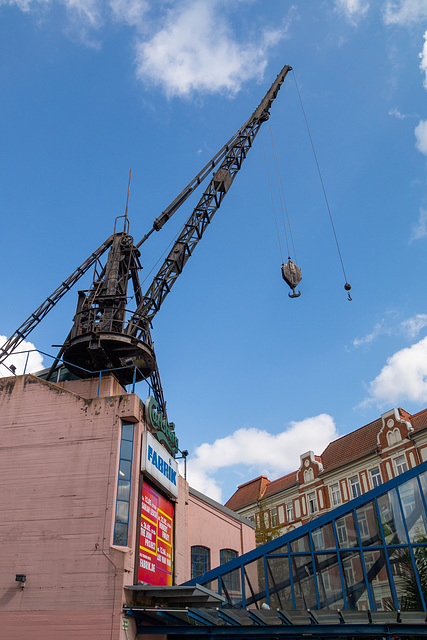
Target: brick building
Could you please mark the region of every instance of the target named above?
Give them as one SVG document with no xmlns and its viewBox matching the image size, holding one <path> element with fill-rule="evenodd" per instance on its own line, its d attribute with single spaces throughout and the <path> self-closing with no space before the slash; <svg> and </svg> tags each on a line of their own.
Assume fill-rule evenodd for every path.
<svg viewBox="0 0 427 640">
<path fill-rule="evenodd" d="M 288 532 L 337 506 L 347 502 L 412 468 L 427 459 L 427 408 L 413 415 L 400 408 L 390 410 L 374 421 L 330 443 L 320 456 L 311 451 L 301 454 L 299 469 L 271 482 L 266 476 L 260 476 L 241 485 L 226 504 L 227 507 L 254 521 L 257 528 L 257 543 L 261 544 L 277 536 Z"/>
</svg>

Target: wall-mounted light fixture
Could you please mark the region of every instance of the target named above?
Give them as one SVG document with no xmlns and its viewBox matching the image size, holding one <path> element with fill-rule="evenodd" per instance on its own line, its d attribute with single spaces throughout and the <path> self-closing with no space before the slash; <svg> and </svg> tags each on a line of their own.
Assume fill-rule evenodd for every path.
<svg viewBox="0 0 427 640">
<path fill-rule="evenodd" d="M 179 450 L 179 451 L 181 454 L 181 456 L 176 456 L 175 454 L 175 460 L 185 459 L 184 460 L 184 475 L 185 481 L 187 478 L 187 457 L 189 454 L 188 450 L 182 450 L 184 451 Z"/>
<path fill-rule="evenodd" d="M 21 583 L 21 588 L 24 590 L 27 577 L 25 574 L 16 574 L 15 579 L 17 582 Z"/>
</svg>

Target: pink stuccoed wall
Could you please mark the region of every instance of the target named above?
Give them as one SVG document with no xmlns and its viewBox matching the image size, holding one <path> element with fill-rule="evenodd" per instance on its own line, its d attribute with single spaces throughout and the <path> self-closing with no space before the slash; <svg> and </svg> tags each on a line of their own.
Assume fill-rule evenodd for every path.
<svg viewBox="0 0 427 640">
<path fill-rule="evenodd" d="M 141 412 L 137 396 L 121 395 L 88 399 L 32 376 L 28 375 L 0 380 L 0 466 L 2 470 L 0 536 L 1 541 L 0 604 L 0 639 L 29 638 L 36 640 L 56 640 L 60 638 L 94 639 L 120 638 L 123 585 L 133 583 L 135 531 L 131 526 L 130 548 L 122 550 L 111 546 L 117 476 L 118 450 L 120 442 L 120 418 L 132 418 Z M 15 580 L 16 573 L 27 574 L 27 581 L 24 591 Z M 137 513 L 137 491 L 134 491 L 133 520 Z"/>
<path fill-rule="evenodd" d="M 140 515 L 139 503 L 141 434 L 144 429 L 144 405 L 136 395 L 126 394 L 113 378 L 103 378 L 98 398 L 98 380 L 51 383 L 30 375 L 0 379 L 0 467 L 3 475 L 0 490 L 0 640 L 123 640 L 136 637 L 132 619 L 128 631 L 122 631 L 122 606 L 128 596 L 123 586 L 134 584 Z M 255 547 L 254 531 L 231 512 L 193 492 L 180 476 L 178 501 L 175 506 L 175 584 L 190 579 L 190 547 L 196 543 L 212 548 L 212 567 L 219 563 L 219 548 L 234 548 L 241 553 Z M 135 423 L 135 431 L 129 535 L 128 547 L 112 547 L 121 428 L 121 419 Z M 27 574 L 27 581 L 24 590 L 15 579 L 15 574 Z"/>
</svg>

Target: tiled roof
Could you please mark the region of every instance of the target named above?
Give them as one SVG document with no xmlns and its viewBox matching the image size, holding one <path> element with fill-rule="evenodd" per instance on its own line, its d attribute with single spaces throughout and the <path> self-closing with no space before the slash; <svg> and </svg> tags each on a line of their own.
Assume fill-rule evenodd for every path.
<svg viewBox="0 0 427 640">
<path fill-rule="evenodd" d="M 274 481 L 270 482 L 270 484 L 266 487 L 264 495 L 265 498 L 280 492 L 291 487 L 296 484 L 297 480 L 296 477 L 298 472 L 294 471 Z"/>
<path fill-rule="evenodd" d="M 263 497 L 266 487 L 271 483 L 266 476 L 260 476 L 239 486 L 237 490 L 225 504 L 226 507 L 232 510 L 246 506 L 251 504 Z"/>
<path fill-rule="evenodd" d="M 378 448 L 377 436 L 382 427 L 382 417 L 352 432 L 345 435 L 330 443 L 320 456 L 315 455 L 315 459 L 323 465 L 322 474 L 350 463 L 373 453 Z M 237 509 L 251 504 L 263 497 L 268 497 L 287 489 L 297 482 L 297 470 L 270 482 L 264 475 L 239 486 L 237 490 L 226 504 L 229 509 Z M 399 407 L 398 411 L 402 420 L 411 422 L 415 433 L 427 428 L 427 408 L 417 413 L 412 415 Z"/>
<path fill-rule="evenodd" d="M 427 428 L 427 409 L 425 409 L 411 416 L 410 417 L 410 421 L 413 427 L 415 432 L 419 431 L 425 428 Z"/>
<path fill-rule="evenodd" d="M 354 431 L 339 438 L 328 445 L 321 455 L 324 471 L 325 472 L 351 462 L 373 452 L 377 447 L 377 435 L 382 426 L 382 420 L 380 418 Z"/>
</svg>

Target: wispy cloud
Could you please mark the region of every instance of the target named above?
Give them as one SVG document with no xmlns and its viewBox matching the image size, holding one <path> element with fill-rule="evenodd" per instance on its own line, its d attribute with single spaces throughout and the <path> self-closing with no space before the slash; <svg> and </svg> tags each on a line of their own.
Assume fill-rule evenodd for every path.
<svg viewBox="0 0 427 640">
<path fill-rule="evenodd" d="M 427 314 L 417 314 L 409 319 L 401 323 L 401 327 L 410 339 L 415 339 L 419 334 L 423 328 L 427 326 Z"/>
<path fill-rule="evenodd" d="M 412 233 L 409 242 L 412 243 L 412 242 L 427 237 L 427 209 L 420 206 L 418 220 L 416 225 L 413 226 Z"/>
<path fill-rule="evenodd" d="M 370 7 L 370 4 L 368 0 L 335 0 L 335 7 L 337 12 L 343 14 L 348 20 L 354 24 L 358 22 L 362 18 L 366 15 Z"/>
<path fill-rule="evenodd" d="M 376 324 L 371 332 L 366 335 L 362 337 L 353 339 L 351 346 L 355 349 L 369 344 L 373 342 L 378 336 L 391 333 L 393 329 L 386 327 L 384 318 Z"/>
<path fill-rule="evenodd" d="M 223 438 L 218 439 L 212 443 L 204 443 L 196 448 L 194 457 L 188 459 L 188 478 L 190 485 L 219 501 L 222 500 L 220 481 L 218 477 L 221 470 L 228 469 L 244 464 L 251 477 L 264 473 L 273 478 L 287 473 L 298 468 L 301 453 L 310 450 L 320 453 L 330 441 L 338 437 L 333 418 L 325 413 L 296 422 L 291 422 L 288 428 L 276 435 L 257 428 L 242 428 Z"/>
<path fill-rule="evenodd" d="M 395 117 L 398 119 L 403 120 L 407 118 L 415 118 L 420 117 L 415 114 L 413 114 L 401 113 L 397 108 L 393 108 L 389 110 L 388 115 Z"/>
<path fill-rule="evenodd" d="M 410 347 L 398 351 L 389 358 L 379 374 L 368 386 L 368 395 L 359 407 L 375 404 L 380 407 L 387 406 L 396 406 L 406 401 L 410 401 L 426 405 L 427 399 L 427 337 Z"/>
<path fill-rule="evenodd" d="M 384 5 L 383 17 L 386 24 L 393 24 L 403 26 L 418 22 L 427 17 L 427 5 L 425 0 L 387 0 Z"/>
<path fill-rule="evenodd" d="M 375 324 L 373 330 L 364 336 L 356 338 L 351 342 L 351 346 L 345 349 L 348 351 L 369 345 L 381 336 L 403 335 L 409 340 L 414 340 L 427 325 L 427 314 L 418 313 L 412 317 L 402 321 L 396 321 L 396 314 L 391 312 Z M 389 319 L 394 317 L 394 321 Z M 427 211 L 426 216 L 427 219 Z"/>
<path fill-rule="evenodd" d="M 25 368 L 26 372 L 27 373 L 39 371 L 43 368 L 43 358 L 41 354 L 37 352 L 35 346 L 30 342 L 23 341 L 16 350 L 16 353 L 13 353 L 5 359 L 4 363 L 8 368 L 13 364 L 16 368 L 16 374 L 18 375 L 23 373 Z M 6 377 L 12 375 L 9 369 L 2 365 L 0 365 L 0 377 Z M 0 335 L 0 346 L 2 346 L 7 340 L 6 336 Z"/>
<path fill-rule="evenodd" d="M 424 74 L 424 79 L 423 83 L 425 88 L 427 89 L 427 30 L 424 34 L 424 38 L 425 42 L 424 43 L 423 48 L 419 55 L 421 61 L 420 63 L 420 67 L 422 71 Z"/>
</svg>

